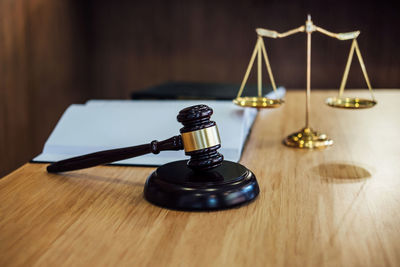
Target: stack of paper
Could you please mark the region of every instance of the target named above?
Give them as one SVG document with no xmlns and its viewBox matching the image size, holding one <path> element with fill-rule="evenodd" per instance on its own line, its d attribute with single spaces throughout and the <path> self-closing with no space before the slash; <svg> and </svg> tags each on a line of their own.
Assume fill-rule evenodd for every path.
<svg viewBox="0 0 400 267">
<path fill-rule="evenodd" d="M 51 162 L 98 151 L 144 144 L 149 143 L 153 140 L 161 141 L 180 134 L 179 129 L 184 126 L 177 121 L 176 117 L 180 110 L 186 107 L 199 104 L 206 104 L 214 110 L 211 120 L 215 121 L 219 129 L 221 140 L 221 148 L 219 152 L 223 154 L 226 160 L 239 161 L 246 138 L 255 119 L 257 113 L 256 109 L 237 107 L 230 101 L 199 101 L 177 100 L 168 101 L 144 100 L 91 100 L 82 105 L 78 104 L 72 105 L 66 110 L 45 144 L 43 151 L 40 155 L 33 159 L 33 162 Z M 114 164 L 131 165 L 146 165 L 155 166 L 178 160 L 189 159 L 184 155 L 184 151 L 162 151 L 159 155 L 150 154 L 117 162 Z"/>
</svg>

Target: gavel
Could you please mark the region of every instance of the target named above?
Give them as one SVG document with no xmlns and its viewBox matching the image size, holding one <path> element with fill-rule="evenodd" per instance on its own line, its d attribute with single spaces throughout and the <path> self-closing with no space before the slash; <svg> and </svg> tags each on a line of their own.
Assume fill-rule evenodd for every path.
<svg viewBox="0 0 400 267">
<path fill-rule="evenodd" d="M 206 105 L 196 105 L 181 110 L 177 116 L 177 120 L 183 124 L 180 134 L 160 142 L 154 141 L 148 144 L 97 152 L 56 162 L 47 167 L 47 171 L 51 173 L 63 172 L 86 168 L 134 157 L 150 153 L 158 154 L 160 151 L 184 149 L 185 153 L 191 159 L 170 162 L 159 167 L 147 178 L 144 188 L 144 196 L 147 200 L 155 205 L 171 209 L 191 211 L 227 209 L 250 202 L 259 195 L 259 187 L 255 175 L 244 166 L 238 163 L 226 160 L 217 150 L 222 147 L 216 122 L 209 120 L 214 111 Z"/>
<path fill-rule="evenodd" d="M 184 127 L 179 130 L 181 134 L 159 142 L 155 140 L 148 144 L 108 150 L 92 153 L 55 162 L 47 167 L 47 171 L 51 173 L 63 172 L 77 170 L 118 161 L 151 153 L 157 154 L 161 151 L 174 150 L 180 150 L 184 149 L 186 155 L 191 156 L 186 165 L 192 169 L 198 171 L 208 170 L 220 166 L 225 158 L 217 151 L 221 146 L 220 138 L 216 122 L 209 120 L 214 111 L 209 107 L 205 105 L 195 105 L 181 110 L 177 116 L 177 120 L 182 123 Z"/>
</svg>

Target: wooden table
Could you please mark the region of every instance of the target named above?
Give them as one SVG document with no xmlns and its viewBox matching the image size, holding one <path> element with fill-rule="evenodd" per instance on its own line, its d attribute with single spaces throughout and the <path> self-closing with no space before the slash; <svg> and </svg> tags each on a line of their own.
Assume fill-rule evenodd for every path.
<svg viewBox="0 0 400 267">
<path fill-rule="evenodd" d="M 289 92 L 284 107 L 262 112 L 258 116 L 240 162 L 256 173 L 261 191 L 256 201 L 242 208 L 213 212 L 182 212 L 166 210 L 152 205 L 145 201 L 142 193 L 145 179 L 155 168 L 111 167 L 99 167 L 58 175 L 46 173 L 44 164 L 27 164 L 0 180 L 0 266 L 224 266 L 400 266 L 400 90 L 377 90 L 378 105 L 372 109 L 352 111 L 331 108 L 322 103 L 326 97 L 336 94 L 336 91 L 312 91 L 311 123 L 313 128 L 328 134 L 335 142 L 332 147 L 324 150 L 309 151 L 287 148 L 281 144 L 282 138 L 304 126 L 304 91 Z M 368 96 L 368 92 L 351 92 Z"/>
</svg>

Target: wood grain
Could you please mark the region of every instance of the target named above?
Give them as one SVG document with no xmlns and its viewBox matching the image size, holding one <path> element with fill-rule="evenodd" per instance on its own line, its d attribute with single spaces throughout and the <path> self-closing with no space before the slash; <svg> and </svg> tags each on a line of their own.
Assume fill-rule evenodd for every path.
<svg viewBox="0 0 400 267">
<path fill-rule="evenodd" d="M 345 0 L 329 1 L 328 7 L 316 0 L 300 4 L 288 0 L 272 1 L 193 1 L 171 0 L 124 1 L 34 0 L 2 0 L 0 4 L 0 153 L 0 177 L 10 172 L 38 154 L 62 113 L 71 103 L 83 103 L 86 99 L 103 98 L 128 98 L 131 92 L 168 81 L 181 81 L 239 83 L 242 79 L 256 40 L 255 28 L 260 26 L 283 32 L 304 23 L 307 13 L 311 13 L 315 24 L 335 32 L 344 32 L 357 29 L 361 31 L 358 41 L 373 87 L 387 88 L 400 86 L 400 53 L 397 47 L 400 35 L 394 34 L 394 25 L 400 25 L 400 18 L 396 9 L 389 3 L 384 4 L 379 1 L 368 1 L 361 4 Z M 292 88 L 305 87 L 306 38 L 302 33 L 283 40 L 264 40 L 277 84 Z M 350 47 L 350 42 L 339 42 L 315 32 L 312 38 L 312 83 L 314 87 L 327 88 L 339 86 Z M 349 88 L 365 87 L 365 83 L 358 62 L 353 62 L 348 83 Z M 250 76 L 249 83 L 256 83 L 254 71 Z"/>
<path fill-rule="evenodd" d="M 310 123 L 313 127 L 330 135 L 335 141 L 333 147 L 324 150 L 308 151 L 287 148 L 280 143 L 284 137 L 304 126 L 305 92 L 289 92 L 284 106 L 278 109 L 260 111 L 243 154 L 241 162 L 254 172 L 259 181 L 261 192 L 257 200 L 241 208 L 215 212 L 181 212 L 162 209 L 145 202 L 142 191 L 145 179 L 155 168 L 123 167 L 97 167 L 61 175 L 47 174 L 44 164 L 27 164 L 0 180 L 0 266 L 224 266 L 400 266 L 400 216 L 398 212 L 400 205 L 400 144 L 397 140 L 400 131 L 399 106 L 400 91 L 380 91 L 375 94 L 379 104 L 373 109 L 354 111 L 329 108 L 322 101 L 337 92 L 312 91 Z M 367 96 L 366 92 L 350 92 Z"/>
<path fill-rule="evenodd" d="M 84 42 L 81 31 L 83 27 L 78 24 L 74 1 L 28 0 L 18 1 L 0 1 L 0 164 L 0 177 L 10 172 L 25 163 L 40 152 L 47 138 L 64 110 L 72 103 L 83 102 L 90 92 L 86 85 L 85 60 L 82 55 L 85 49 Z"/>
<path fill-rule="evenodd" d="M 261 27 L 282 32 L 304 25 L 308 12 L 312 15 L 313 22 L 317 25 L 334 32 L 361 31 L 358 41 L 373 86 L 377 88 L 400 88 L 400 53 L 396 47 L 400 37 L 393 32 L 393 25 L 400 25 L 400 18 L 392 5 L 373 1 L 364 2 L 361 6 L 358 2 L 341 0 L 329 1 L 329 7 L 315 0 L 300 4 L 288 0 L 272 1 L 183 1 L 179 0 L 113 1 L 98 0 L 90 2 L 91 18 L 90 28 L 93 59 L 92 75 L 94 88 L 100 97 L 126 97 L 132 90 L 144 88 L 168 81 L 180 81 L 241 83 L 257 39 L 255 28 Z M 306 83 L 305 71 L 306 65 L 306 34 L 302 33 L 278 40 L 264 39 L 271 66 L 277 84 L 292 88 L 303 88 Z M 338 41 L 315 32 L 312 37 L 312 83 L 315 88 L 331 88 L 339 86 L 344 70 L 352 41 Z M 358 62 L 354 60 L 350 71 L 348 84 L 349 88 L 362 88 L 366 85 Z M 254 68 L 248 82 L 257 84 L 256 73 Z"/>
</svg>

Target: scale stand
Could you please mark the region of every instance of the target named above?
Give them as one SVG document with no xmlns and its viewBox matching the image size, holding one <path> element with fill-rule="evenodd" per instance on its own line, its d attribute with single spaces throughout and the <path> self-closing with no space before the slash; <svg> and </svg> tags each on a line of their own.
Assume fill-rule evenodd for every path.
<svg viewBox="0 0 400 267">
<path fill-rule="evenodd" d="M 328 106 L 337 108 L 354 109 L 370 108 L 376 105 L 377 103 L 374 97 L 372 89 L 356 38 L 360 35 L 360 31 L 356 31 L 344 33 L 333 33 L 317 26 L 313 23 L 309 14 L 305 25 L 296 28 L 283 33 L 278 32 L 261 28 L 257 28 L 258 39 L 236 99 L 232 102 L 242 107 L 265 108 L 273 108 L 278 107 L 285 102 L 283 99 L 270 99 L 262 96 L 261 56 L 264 55 L 264 58 L 273 89 L 276 93 L 276 87 L 263 40 L 263 37 L 275 38 L 283 38 L 299 32 L 303 32 L 307 33 L 307 74 L 305 127 L 299 131 L 289 135 L 283 141 L 284 144 L 290 147 L 311 149 L 316 148 L 324 148 L 332 145 L 334 141 L 325 134 L 316 132 L 311 128 L 309 119 L 310 107 L 311 81 L 311 36 L 312 32 L 317 31 L 327 36 L 341 40 L 353 40 L 345 70 L 339 91 L 338 97 L 330 97 L 325 101 Z M 370 92 L 372 99 L 363 99 L 356 97 L 343 97 L 344 88 L 347 81 L 349 70 L 355 50 L 359 60 L 363 74 Z M 255 58 L 258 54 L 258 97 L 241 97 Z"/>
</svg>

